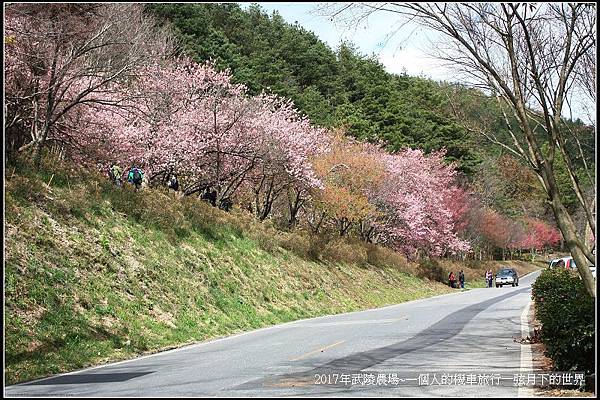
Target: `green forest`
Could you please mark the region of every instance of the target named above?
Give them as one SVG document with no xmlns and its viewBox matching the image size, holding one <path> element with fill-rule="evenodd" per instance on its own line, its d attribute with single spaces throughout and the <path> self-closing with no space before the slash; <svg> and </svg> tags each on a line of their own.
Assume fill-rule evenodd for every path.
<svg viewBox="0 0 600 400">
<path fill-rule="evenodd" d="M 476 149 L 478 144 L 453 119 L 448 112 L 447 98 L 438 83 L 424 79 L 387 73 L 375 56 L 361 55 L 352 43 L 344 43 L 334 51 L 313 33 L 297 25 L 289 25 L 277 12 L 270 16 L 257 5 L 252 5 L 246 10 L 235 4 L 216 4 L 194 5 L 156 4 L 148 6 L 159 18 L 170 23 L 180 43 L 181 51 L 200 62 L 213 58 L 220 69 L 229 68 L 237 82 L 245 84 L 253 94 L 268 90 L 288 98 L 317 125 L 329 127 L 345 127 L 348 133 L 360 139 L 375 142 L 383 139 L 392 151 L 405 147 L 420 148 L 428 152 L 446 147 L 448 161 L 458 161 L 460 170 L 472 176 L 483 157 Z"/>
</svg>

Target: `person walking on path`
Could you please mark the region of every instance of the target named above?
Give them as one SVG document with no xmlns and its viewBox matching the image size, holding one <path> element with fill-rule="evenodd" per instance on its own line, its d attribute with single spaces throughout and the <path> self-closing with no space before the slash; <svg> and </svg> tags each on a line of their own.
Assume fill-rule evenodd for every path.
<svg viewBox="0 0 600 400">
<path fill-rule="evenodd" d="M 122 177 L 122 171 L 120 167 L 115 163 L 113 163 L 110 168 L 109 171 L 109 176 L 113 184 L 120 186 L 122 185 L 122 180 L 121 175 Z"/>
<path fill-rule="evenodd" d="M 460 288 L 463 289 L 464 289 L 465 281 L 465 276 L 463 271 L 462 269 L 459 273 L 459 280 Z"/>
</svg>

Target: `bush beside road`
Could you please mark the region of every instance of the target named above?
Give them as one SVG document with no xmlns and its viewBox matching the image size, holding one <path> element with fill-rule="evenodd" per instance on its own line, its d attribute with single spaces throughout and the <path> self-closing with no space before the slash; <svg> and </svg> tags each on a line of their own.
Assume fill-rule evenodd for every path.
<svg viewBox="0 0 600 400">
<path fill-rule="evenodd" d="M 552 360 L 557 370 L 564 371 L 583 371 L 588 375 L 594 373 L 595 369 L 595 315 L 594 300 L 587 292 L 577 272 L 561 269 L 547 269 L 541 274 L 532 287 L 532 296 L 535 302 L 536 316 L 541 324 L 541 339 L 546 347 L 546 353 Z"/>
</svg>

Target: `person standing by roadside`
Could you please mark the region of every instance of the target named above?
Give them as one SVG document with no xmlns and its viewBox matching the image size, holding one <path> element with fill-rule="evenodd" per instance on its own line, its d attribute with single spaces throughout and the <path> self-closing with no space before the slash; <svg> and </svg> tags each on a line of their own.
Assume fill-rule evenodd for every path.
<svg viewBox="0 0 600 400">
<path fill-rule="evenodd" d="M 449 281 L 450 287 L 455 288 L 456 277 L 455 276 L 453 271 L 451 271 L 449 277 Z"/>
<path fill-rule="evenodd" d="M 486 287 L 491 287 L 491 270 L 486 270 L 485 276 L 486 282 Z"/>
<path fill-rule="evenodd" d="M 179 184 L 177 178 L 175 174 L 171 174 L 170 176 L 167 184 L 168 188 L 173 189 L 171 190 L 178 191 L 179 189 Z"/>
<path fill-rule="evenodd" d="M 465 276 L 463 271 L 462 269 L 459 273 L 459 287 L 462 289 L 464 289 L 465 281 Z"/>
</svg>

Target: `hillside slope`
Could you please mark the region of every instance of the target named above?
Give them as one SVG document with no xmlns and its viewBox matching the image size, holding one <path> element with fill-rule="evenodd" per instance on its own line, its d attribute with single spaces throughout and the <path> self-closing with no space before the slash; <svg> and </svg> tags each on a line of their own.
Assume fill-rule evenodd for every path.
<svg viewBox="0 0 600 400">
<path fill-rule="evenodd" d="M 56 171 L 44 176 L 7 170 L 5 217 L 5 328 L 6 383 L 10 384 L 100 363 L 296 319 L 377 307 L 452 291 L 446 285 L 418 278 L 407 272 L 416 266 L 406 263 L 405 269 L 387 265 L 382 251 L 338 244 L 328 250 L 341 261 L 315 261 L 307 256 L 316 242 L 298 233 L 286 233 L 253 221 L 252 217 L 241 212 L 225 213 L 196 200 L 157 190 L 148 190 L 137 193 L 127 188 L 118 190 L 97 175 L 83 178 Z"/>
</svg>

